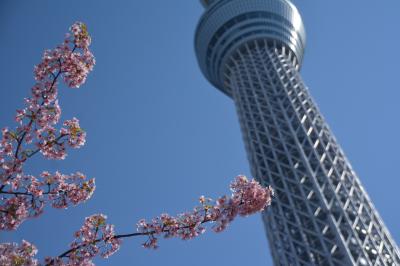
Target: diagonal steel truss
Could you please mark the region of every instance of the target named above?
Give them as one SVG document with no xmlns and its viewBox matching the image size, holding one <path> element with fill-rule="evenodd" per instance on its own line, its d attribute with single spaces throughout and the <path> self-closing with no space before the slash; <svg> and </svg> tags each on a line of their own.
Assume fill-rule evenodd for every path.
<svg viewBox="0 0 400 266">
<path fill-rule="evenodd" d="M 252 173 L 265 185 L 272 185 L 277 193 L 271 209 L 263 214 L 265 225 L 275 265 L 400 265 L 400 255 L 397 247 L 368 196 L 309 93 L 298 73 L 296 59 L 292 52 L 281 44 L 263 39 L 247 42 L 233 52 L 225 65 L 224 80 L 226 88 L 232 92 L 231 96 L 235 101 Z"/>
</svg>

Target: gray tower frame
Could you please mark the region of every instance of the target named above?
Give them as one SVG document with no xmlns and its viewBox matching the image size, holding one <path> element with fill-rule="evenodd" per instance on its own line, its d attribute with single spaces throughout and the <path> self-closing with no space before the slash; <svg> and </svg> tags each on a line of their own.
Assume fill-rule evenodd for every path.
<svg viewBox="0 0 400 266">
<path fill-rule="evenodd" d="M 211 83 L 234 100 L 238 115 L 252 173 L 263 185 L 272 185 L 277 194 L 270 209 L 262 214 L 275 265 L 400 265 L 400 254 L 398 248 L 329 128 L 303 82 L 298 71 L 302 61 L 306 38 L 303 23 L 295 6 L 289 0 L 202 0 L 206 10 L 197 27 L 195 43 L 196 52 L 201 70 Z"/>
</svg>

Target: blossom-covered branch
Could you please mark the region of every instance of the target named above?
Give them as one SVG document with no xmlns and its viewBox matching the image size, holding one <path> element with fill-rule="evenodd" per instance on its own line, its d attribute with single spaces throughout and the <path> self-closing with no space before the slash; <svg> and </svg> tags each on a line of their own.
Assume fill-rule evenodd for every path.
<svg viewBox="0 0 400 266">
<path fill-rule="evenodd" d="M 143 243 L 143 247 L 153 249 L 158 248 L 158 240 L 160 237 L 169 238 L 176 237 L 184 240 L 191 239 L 198 236 L 206 231 L 206 224 L 212 224 L 212 229 L 216 232 L 220 232 L 226 229 L 229 224 L 238 216 L 247 216 L 262 211 L 266 207 L 270 205 L 273 192 L 270 187 L 264 188 L 255 180 L 249 181 L 245 176 L 238 176 L 230 186 L 232 193 L 231 197 L 224 196 L 215 201 L 204 197 L 200 197 L 200 205 L 195 207 L 193 211 L 180 214 L 176 217 L 164 214 L 149 221 L 141 220 L 137 223 L 137 232 L 117 235 L 114 230 L 114 225 L 107 224 L 105 215 L 101 214 L 93 215 L 85 219 L 84 224 L 80 230 L 75 233 L 75 240 L 70 244 L 70 249 L 56 257 L 48 257 L 45 261 L 45 265 L 50 266 L 63 266 L 94 265 L 92 259 L 99 255 L 102 257 L 107 258 L 118 250 L 124 238 L 144 236 L 148 239 Z M 24 242 L 21 248 L 14 244 L 7 244 L 7 246 L 0 246 L 0 262 L 9 262 L 13 259 L 28 261 L 33 265 L 38 265 L 38 261 L 34 257 L 36 252 L 20 251 L 25 247 L 30 247 L 29 251 L 34 248 L 31 244 Z"/>
<path fill-rule="evenodd" d="M 39 152 L 49 159 L 64 159 L 67 155 L 65 147 L 78 148 L 85 144 L 86 133 L 81 129 L 78 119 L 65 120 L 61 129 L 56 129 L 55 125 L 59 122 L 61 114 L 58 98 L 58 82 L 61 77 L 69 88 L 77 88 L 85 82 L 87 76 L 95 64 L 95 59 L 89 49 L 91 40 L 84 23 L 77 22 L 71 26 L 70 31 L 66 36 L 64 42 L 53 50 L 46 50 L 40 63 L 35 67 L 34 72 L 36 83 L 31 90 L 31 96 L 25 99 L 25 108 L 18 110 L 15 119 L 18 125 L 15 130 L 3 127 L 0 142 L 0 230 L 14 230 L 27 218 L 37 216 L 42 213 L 45 203 L 50 202 L 55 208 L 65 208 L 70 204 L 77 204 L 88 199 L 94 190 L 94 180 L 84 181 L 84 175 L 80 173 L 65 175 L 58 173 L 52 175 L 44 171 L 40 177 L 28 175 L 23 172 L 23 166 L 28 159 Z"/>
</svg>

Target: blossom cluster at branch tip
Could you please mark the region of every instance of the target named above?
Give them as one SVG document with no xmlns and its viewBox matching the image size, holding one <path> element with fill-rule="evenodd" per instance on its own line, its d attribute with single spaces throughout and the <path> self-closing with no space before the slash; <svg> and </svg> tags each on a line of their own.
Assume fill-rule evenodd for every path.
<svg viewBox="0 0 400 266">
<path fill-rule="evenodd" d="M 193 211 L 180 214 L 176 217 L 171 216 L 167 214 L 163 214 L 159 217 L 154 218 L 149 222 L 143 219 L 137 223 L 137 231 L 148 236 L 147 242 L 143 243 L 143 247 L 154 249 L 158 248 L 158 239 L 161 235 L 166 238 L 174 237 L 178 237 L 184 240 L 195 238 L 206 231 L 204 224 L 209 222 L 213 224 L 212 229 L 216 232 L 222 232 L 238 215 L 243 216 L 247 216 L 263 210 L 270 205 L 273 194 L 273 190 L 269 187 L 265 188 L 260 185 L 257 181 L 253 180 L 249 181 L 245 176 L 238 176 L 230 186 L 232 193 L 231 197 L 224 196 L 219 198 L 215 202 L 211 199 L 201 196 L 199 200 L 200 206 L 195 207 Z"/>
<path fill-rule="evenodd" d="M 0 244 L 0 265 L 8 266 L 35 266 L 39 265 L 38 260 L 33 257 L 38 253 L 36 247 L 27 241 L 23 240 L 21 246 L 19 246 L 15 243 L 8 243 Z"/>
<path fill-rule="evenodd" d="M 40 153 L 47 159 L 61 160 L 66 158 L 68 147 L 79 148 L 85 144 L 86 132 L 80 127 L 78 119 L 65 120 L 61 129 L 56 128 L 61 116 L 61 109 L 58 98 L 58 87 L 59 79 L 63 80 L 68 87 L 77 88 L 85 82 L 88 74 L 93 70 L 95 59 L 89 48 L 91 41 L 86 25 L 80 22 L 75 22 L 70 28 L 70 33 L 66 34 L 64 41 L 54 49 L 45 51 L 40 63 L 34 67 L 34 76 L 37 83 L 32 87 L 30 97 L 25 98 L 25 107 L 16 111 L 15 121 L 19 124 L 14 130 L 3 127 L 0 138 L 0 230 L 14 230 L 27 218 L 38 216 L 43 212 L 44 204 L 48 202 L 57 208 L 65 208 L 70 205 L 75 205 L 88 199 L 94 191 L 94 180 L 82 182 L 82 174 L 64 175 L 57 173 L 51 176 L 55 180 L 51 185 L 43 183 L 43 175 L 39 178 L 23 173 L 23 167 L 26 161 L 35 154 Z"/>
<path fill-rule="evenodd" d="M 61 135 L 68 136 L 68 144 L 73 148 L 79 148 L 85 144 L 86 132 L 80 128 L 79 124 L 79 120 L 76 118 L 71 119 L 73 120 L 68 120 L 63 123 L 64 128 L 61 129 Z"/>
<path fill-rule="evenodd" d="M 67 33 L 64 42 L 53 50 L 46 50 L 42 58 L 42 62 L 35 67 L 35 79 L 38 81 L 42 81 L 52 77 L 57 74 L 61 74 L 66 84 L 72 88 L 78 88 L 85 82 L 88 74 L 92 71 L 95 64 L 95 59 L 89 48 L 91 43 L 91 39 L 88 33 L 86 25 L 81 22 L 75 22 L 70 28 L 71 33 Z"/>
</svg>

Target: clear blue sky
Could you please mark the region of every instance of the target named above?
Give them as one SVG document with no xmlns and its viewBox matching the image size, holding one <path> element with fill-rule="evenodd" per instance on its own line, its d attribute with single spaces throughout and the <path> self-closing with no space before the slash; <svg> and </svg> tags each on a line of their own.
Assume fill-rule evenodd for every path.
<svg viewBox="0 0 400 266">
<path fill-rule="evenodd" d="M 92 199 L 85 204 L 63 211 L 48 209 L 41 218 L 24 223 L 17 232 L 0 234 L 1 241 L 19 241 L 25 239 L 32 241 L 40 250 L 39 256 L 56 255 L 65 250 L 72 239 L 72 233 L 81 226 L 84 217 L 100 212 L 105 213 L 120 233 L 131 232 L 140 218 L 150 218 L 164 212 L 174 214 L 192 208 L 201 194 L 215 197 L 228 191 L 228 184 L 236 174 L 250 174 L 235 110 L 231 100 L 211 86 L 201 74 L 196 62 L 193 45 L 194 29 L 203 9 L 197 0 L 102 1 L 98 0 L 43 1 L 1 0 L 0 5 L 0 127 L 12 124 L 15 110 L 21 107 L 33 83 L 32 66 L 39 62 L 44 48 L 52 48 L 60 42 L 70 24 L 77 20 L 87 23 L 93 39 L 93 50 L 98 63 L 84 86 L 77 90 L 61 89 L 61 103 L 64 119 L 77 116 L 88 133 L 87 144 L 82 150 L 71 151 L 66 161 L 45 161 L 39 156 L 28 163 L 27 171 L 35 175 L 43 169 L 68 173 L 79 170 L 97 179 L 97 189 Z M 400 151 L 399 134 L 400 93 L 399 82 L 400 43 L 399 24 L 400 0 L 366 1 L 319 1 L 297 0 L 296 3 L 304 19 L 308 36 L 308 40 L 302 74 L 305 81 L 396 241 L 400 242 L 399 179 Z M 272 265 L 260 216 L 256 215 L 247 219 L 238 219 L 226 232 L 219 234 L 209 232 L 194 241 L 162 240 L 160 249 L 155 252 L 140 248 L 142 239 L 126 240 L 121 250 L 108 260 L 96 260 L 97 265 L 193 265 Z"/>
</svg>

